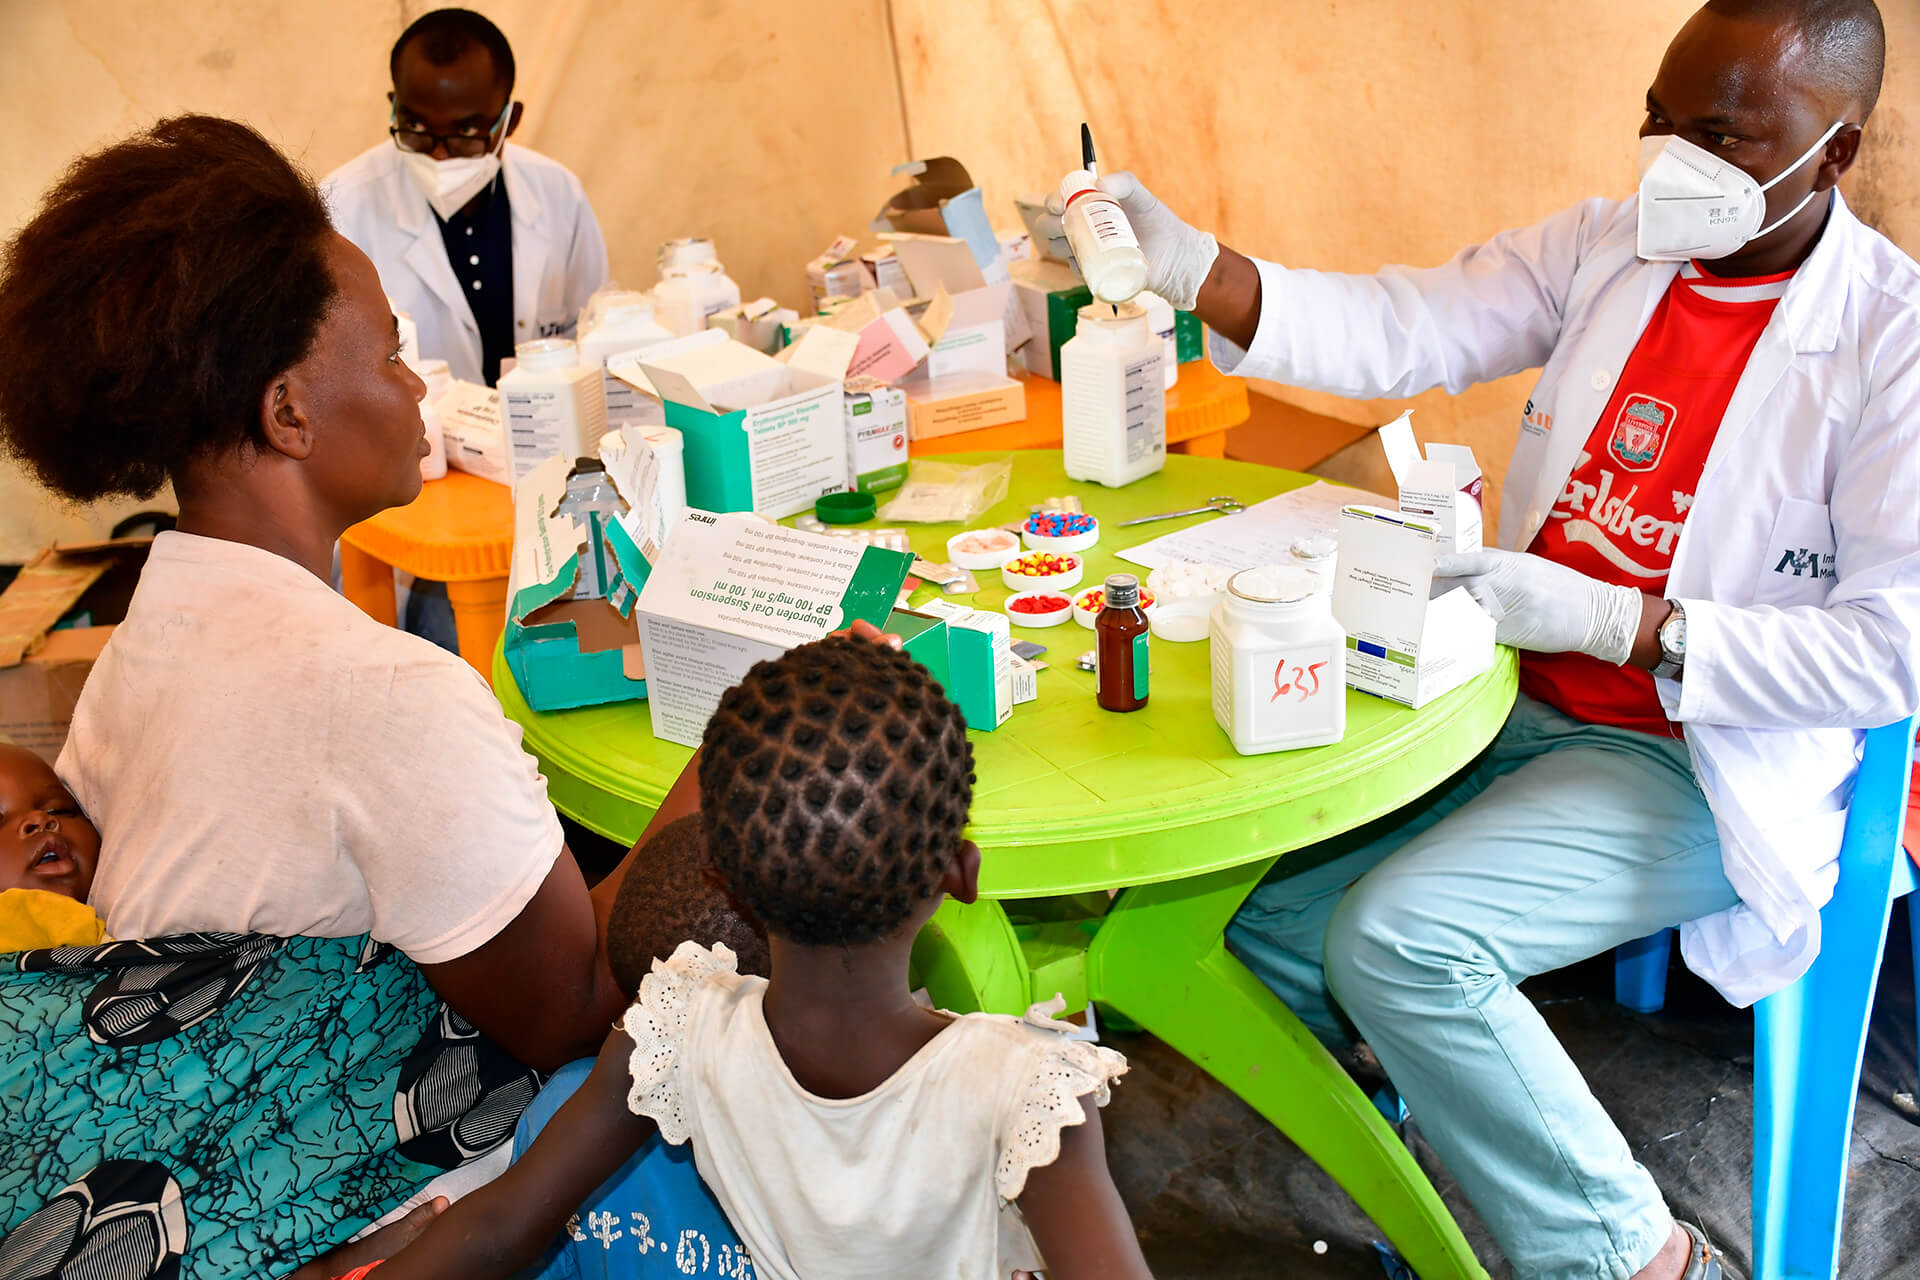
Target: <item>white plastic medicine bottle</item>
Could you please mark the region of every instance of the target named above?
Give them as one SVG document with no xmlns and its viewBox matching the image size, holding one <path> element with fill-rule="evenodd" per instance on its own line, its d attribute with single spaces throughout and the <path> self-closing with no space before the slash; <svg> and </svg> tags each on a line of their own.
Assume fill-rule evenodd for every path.
<svg viewBox="0 0 1920 1280">
<path fill-rule="evenodd" d="M 609 358 L 670 340 L 676 335 L 656 321 L 654 301 L 650 293 L 622 292 L 603 297 L 592 325 L 584 330 L 579 340 L 580 361 L 602 368 L 608 429 L 629 425 L 665 425 L 664 409 L 658 400 L 605 370 Z"/>
<path fill-rule="evenodd" d="M 1068 477 L 1118 488 L 1164 468 L 1166 455 L 1164 345 L 1150 327 L 1145 310 L 1136 304 L 1109 305 L 1095 302 L 1080 310 L 1076 335 L 1061 348 L 1059 368 L 1062 393 L 1063 461 Z"/>
<path fill-rule="evenodd" d="M 556 454 L 572 459 L 591 456 L 607 427 L 602 368 L 582 363 L 575 342 L 564 339 L 543 339 L 517 345 L 515 367 L 497 382 L 505 417 L 508 455 L 514 484 L 543 461 Z"/>
<path fill-rule="evenodd" d="M 1316 591 L 1312 573 L 1288 566 L 1271 566 L 1241 571 L 1229 579 L 1226 595 L 1213 613 L 1209 631 L 1213 712 L 1238 753 L 1248 755 L 1332 744 L 1342 740 L 1346 726 L 1345 633 L 1332 615 L 1330 599 Z"/>
<path fill-rule="evenodd" d="M 708 261 L 669 266 L 654 291 L 655 319 L 676 337 L 683 337 L 705 330 L 710 315 L 740 304 L 742 293 L 718 262 Z"/>
<path fill-rule="evenodd" d="M 1145 286 L 1149 267 L 1122 207 L 1097 186 L 1095 175 L 1082 168 L 1068 173 L 1060 185 L 1059 197 L 1064 210 L 1062 224 L 1079 269 L 1096 299 L 1110 303 L 1130 302 Z"/>
</svg>

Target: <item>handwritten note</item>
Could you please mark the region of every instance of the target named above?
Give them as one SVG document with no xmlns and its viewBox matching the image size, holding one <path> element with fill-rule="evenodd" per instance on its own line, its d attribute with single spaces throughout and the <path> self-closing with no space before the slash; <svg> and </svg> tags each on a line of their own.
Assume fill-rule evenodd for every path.
<svg viewBox="0 0 1920 1280">
<path fill-rule="evenodd" d="M 1363 491 L 1317 481 L 1254 505 L 1236 515 L 1203 518 L 1201 522 L 1118 552 L 1120 558 L 1152 570 L 1176 563 L 1217 564 L 1235 570 L 1288 562 L 1293 539 L 1314 534 L 1337 535 L 1340 507 L 1352 503 L 1377 503 L 1391 507 L 1391 501 Z"/>
</svg>

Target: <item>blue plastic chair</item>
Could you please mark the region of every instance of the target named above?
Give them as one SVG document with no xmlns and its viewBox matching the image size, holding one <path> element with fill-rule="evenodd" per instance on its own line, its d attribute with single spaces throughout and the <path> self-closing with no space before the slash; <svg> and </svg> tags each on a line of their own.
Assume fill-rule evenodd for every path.
<svg viewBox="0 0 1920 1280">
<path fill-rule="evenodd" d="M 1902 847 L 1914 734 L 1913 720 L 1868 731 L 1840 853 L 1841 871 L 1834 896 L 1822 912 L 1822 948 L 1813 965 L 1800 981 L 1755 1005 L 1754 1280 L 1832 1280 L 1837 1271 L 1850 1139 L 1866 1037 L 1894 899 L 1916 889 L 1914 865 Z M 1620 1003 L 1647 1013 L 1662 1007 L 1673 929 L 1616 950 L 1616 994 Z M 1920 971 L 1920 911 L 1909 910 L 1918 975 Z"/>
</svg>

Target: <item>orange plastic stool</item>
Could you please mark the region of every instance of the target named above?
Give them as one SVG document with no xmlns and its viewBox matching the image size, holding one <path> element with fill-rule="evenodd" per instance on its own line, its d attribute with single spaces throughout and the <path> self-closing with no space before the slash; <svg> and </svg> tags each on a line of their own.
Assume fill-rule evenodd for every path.
<svg viewBox="0 0 1920 1280">
<path fill-rule="evenodd" d="M 512 547 L 512 501 L 510 488 L 460 472 L 449 472 L 444 478 L 424 483 L 420 496 L 405 507 L 391 508 L 346 531 L 340 545 L 343 595 L 379 622 L 396 625 L 394 570 L 447 584 L 461 656 L 485 677 L 490 675 L 491 655 L 504 627 L 508 576 Z"/>
<path fill-rule="evenodd" d="M 1224 376 L 1208 359 L 1181 365 L 1178 382 L 1166 393 L 1167 441 L 1176 450 L 1193 456 L 1224 457 L 1227 430 L 1248 420 L 1251 411 L 1245 379 Z M 909 443 L 910 456 L 933 456 L 965 452 L 1061 448 L 1063 434 L 1060 384 L 1036 375 L 1020 374 L 1026 389 L 1027 418 L 1023 421 Z"/>
</svg>

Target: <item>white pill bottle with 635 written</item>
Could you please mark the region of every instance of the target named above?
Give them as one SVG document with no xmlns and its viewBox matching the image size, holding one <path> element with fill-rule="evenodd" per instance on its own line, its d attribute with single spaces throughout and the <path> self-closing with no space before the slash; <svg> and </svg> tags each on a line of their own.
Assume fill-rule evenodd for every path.
<svg viewBox="0 0 1920 1280">
<path fill-rule="evenodd" d="M 1145 288 L 1149 267 L 1128 219 L 1118 202 L 1097 186 L 1095 175 L 1083 168 L 1066 174 L 1059 189 L 1063 229 L 1083 278 L 1096 299 L 1113 304 L 1130 301 Z"/>
<path fill-rule="evenodd" d="M 1226 595 L 1211 616 L 1209 632 L 1213 714 L 1239 754 L 1255 754 L 1333 744 L 1342 740 L 1346 726 L 1345 633 L 1332 614 L 1330 598 L 1316 591 L 1312 573 L 1288 565 L 1245 570 L 1229 578 Z"/>
</svg>

